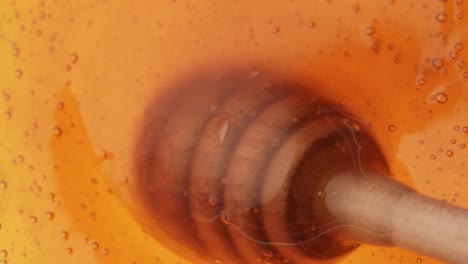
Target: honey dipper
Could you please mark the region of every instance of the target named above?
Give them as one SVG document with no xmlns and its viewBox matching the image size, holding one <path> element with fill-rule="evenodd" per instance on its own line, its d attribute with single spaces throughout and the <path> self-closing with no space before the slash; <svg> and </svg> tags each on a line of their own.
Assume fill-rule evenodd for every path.
<svg viewBox="0 0 468 264">
<path fill-rule="evenodd" d="M 135 162 L 134 194 L 141 205 L 145 227 L 159 241 L 195 263 L 335 263 L 343 256 L 363 244 L 400 247 L 451 263 L 468 263 L 468 210 L 454 206 L 421 194 L 392 177 L 385 159 L 369 130 L 361 121 L 341 105 L 331 103 L 313 93 L 311 89 L 266 71 L 254 72 L 243 69 L 213 69 L 195 73 L 162 92 L 146 111 L 142 124 L 142 132 L 137 141 L 134 158 Z"/>
</svg>

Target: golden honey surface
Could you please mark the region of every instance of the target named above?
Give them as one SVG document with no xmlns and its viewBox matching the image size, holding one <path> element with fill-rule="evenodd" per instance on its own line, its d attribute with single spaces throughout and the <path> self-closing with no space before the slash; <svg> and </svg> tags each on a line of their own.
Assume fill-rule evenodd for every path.
<svg viewBox="0 0 468 264">
<path fill-rule="evenodd" d="M 179 0 L 135 1 L 7 1 L 0 3 L 0 263 L 181 263 L 191 263 L 184 259 L 184 252 L 171 252 L 141 226 L 134 211 L 138 206 L 129 190 L 133 179 L 132 158 L 145 109 L 166 88 L 183 74 L 199 67 L 218 65 L 260 65 L 299 81 L 333 103 L 343 104 L 367 124 L 387 158 L 392 174 L 420 192 L 468 208 L 468 171 L 466 165 L 468 154 L 468 68 L 465 64 L 468 50 L 468 21 L 466 17 L 467 3 L 461 0 L 433 1 L 345 1 L 329 0 L 249 1 L 183 1 Z M 441 263 L 423 256 L 400 249 L 362 246 L 339 263 Z M 252 66 L 252 75 L 262 74 Z"/>
</svg>

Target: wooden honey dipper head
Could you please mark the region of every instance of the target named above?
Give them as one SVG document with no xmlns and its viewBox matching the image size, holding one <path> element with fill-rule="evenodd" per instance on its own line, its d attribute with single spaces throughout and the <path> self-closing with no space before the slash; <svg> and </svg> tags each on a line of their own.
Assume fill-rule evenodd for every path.
<svg viewBox="0 0 468 264">
<path fill-rule="evenodd" d="M 197 73 L 177 83 L 158 96 L 155 102 L 147 109 L 135 152 L 134 194 L 141 206 L 145 226 L 154 237 L 167 246 L 198 263 L 332 263 L 362 243 L 387 246 L 401 246 L 427 254 L 433 249 L 419 246 L 412 240 L 422 238 L 399 226 L 389 214 L 396 210 L 393 205 L 408 197 L 409 208 L 420 208 L 421 203 L 438 205 L 436 201 L 425 202 L 425 198 L 386 175 L 390 175 L 386 162 L 377 145 L 360 121 L 340 106 L 329 103 L 302 86 L 265 72 L 256 72 L 240 69 Z M 404 219 L 411 217 L 411 211 L 400 210 Z M 421 216 L 434 208 L 421 209 Z M 443 258 L 440 253 L 432 256 Z"/>
</svg>

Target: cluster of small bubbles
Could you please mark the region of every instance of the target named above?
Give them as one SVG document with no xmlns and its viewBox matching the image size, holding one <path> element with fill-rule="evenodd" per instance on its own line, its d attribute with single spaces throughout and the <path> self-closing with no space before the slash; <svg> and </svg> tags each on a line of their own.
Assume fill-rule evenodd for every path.
<svg viewBox="0 0 468 264">
<path fill-rule="evenodd" d="M 16 69 L 15 71 L 15 75 L 17 78 L 21 78 L 23 75 L 23 71 L 20 69 Z"/>
<path fill-rule="evenodd" d="M 422 78 L 418 78 L 416 81 L 416 83 L 420 86 L 421 86 L 425 85 L 425 79 L 421 77 Z"/>
<path fill-rule="evenodd" d="M 36 216 L 30 216 L 30 222 L 33 223 L 37 223 L 38 220 Z"/>
<path fill-rule="evenodd" d="M 66 253 L 71 255 L 71 253 L 72 255 L 74 251 L 73 248 L 69 247 L 70 248 L 66 248 Z"/>
<path fill-rule="evenodd" d="M 418 257 L 416 260 L 417 263 L 422 263 L 423 262 L 422 258 Z"/>
<path fill-rule="evenodd" d="M 49 220 L 53 220 L 55 216 L 55 214 L 53 212 L 49 211 L 45 213 L 46 218 Z"/>
<path fill-rule="evenodd" d="M 364 31 L 365 34 L 369 36 L 373 35 L 375 33 L 375 29 L 372 27 L 367 27 Z"/>
<path fill-rule="evenodd" d="M 62 130 L 61 128 L 57 126 L 57 127 L 54 128 L 53 132 L 55 136 L 60 137 L 62 134 Z"/>
<path fill-rule="evenodd" d="M 445 104 L 448 100 L 448 96 L 444 92 L 440 92 L 436 94 L 435 94 L 434 98 L 438 103 Z"/>
<path fill-rule="evenodd" d="M 6 181 L 2 180 L 1 182 L 0 180 L 0 190 L 6 190 L 8 187 L 8 183 Z"/>
<path fill-rule="evenodd" d="M 92 242 L 91 244 L 91 248 L 94 250 L 96 250 L 100 247 L 99 243 L 95 242 Z"/>
<path fill-rule="evenodd" d="M 393 125 L 389 125 L 388 127 L 388 131 L 392 132 L 396 131 L 396 126 L 392 124 Z"/>
<path fill-rule="evenodd" d="M 432 66 L 436 69 L 441 69 L 444 65 L 445 64 L 443 59 L 439 58 L 436 58 L 432 60 Z"/>
<path fill-rule="evenodd" d="M 454 154 L 455 153 L 451 150 L 447 150 L 446 153 L 446 154 L 448 157 L 452 157 Z"/>
<path fill-rule="evenodd" d="M 436 16 L 436 20 L 440 23 L 442 23 L 446 21 L 448 17 L 446 13 L 444 12 L 439 12 Z"/>
</svg>

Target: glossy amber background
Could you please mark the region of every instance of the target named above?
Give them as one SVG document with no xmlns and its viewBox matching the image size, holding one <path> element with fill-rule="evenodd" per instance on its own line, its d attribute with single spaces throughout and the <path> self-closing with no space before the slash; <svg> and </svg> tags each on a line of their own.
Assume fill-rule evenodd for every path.
<svg viewBox="0 0 468 264">
<path fill-rule="evenodd" d="M 408 1 L 266 0 L 208 1 L 157 0 L 125 1 L 4 0 L 0 4 L 0 263 L 162 263 L 185 263 L 182 252 L 170 252 L 142 230 L 131 211 L 137 206 L 128 191 L 131 184 L 131 155 L 144 108 L 159 92 L 180 75 L 191 69 L 205 65 L 241 64 L 266 66 L 307 84 L 321 94 L 350 108 L 371 126 L 387 157 L 395 175 L 421 192 L 468 208 L 468 173 L 466 165 L 468 134 L 468 66 L 464 66 L 468 47 L 467 3 L 462 0 L 432 1 Z M 400 249 L 364 246 L 344 259 L 344 263 L 440 263 Z"/>
</svg>

